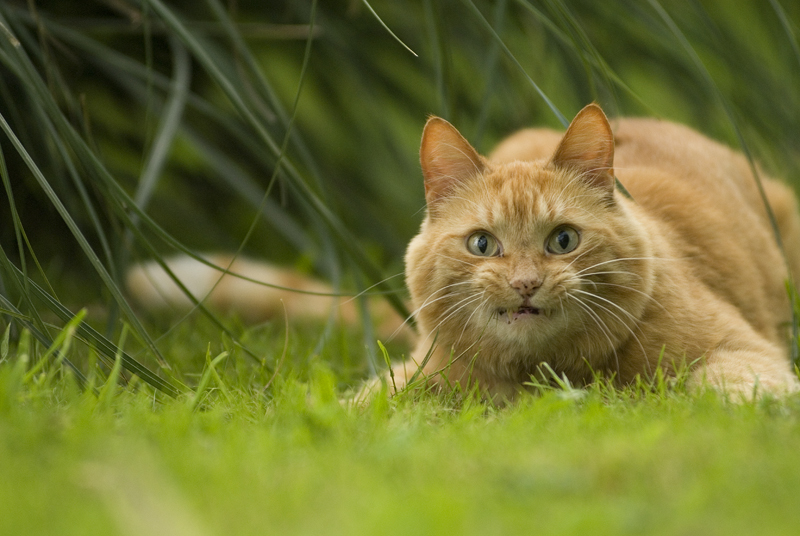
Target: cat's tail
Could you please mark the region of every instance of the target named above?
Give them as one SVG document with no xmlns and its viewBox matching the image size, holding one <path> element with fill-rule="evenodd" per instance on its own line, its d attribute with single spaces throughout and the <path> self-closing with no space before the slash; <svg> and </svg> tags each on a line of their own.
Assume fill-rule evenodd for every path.
<svg viewBox="0 0 800 536">
<path fill-rule="evenodd" d="M 250 259 L 219 254 L 205 257 L 212 264 L 227 270 L 229 274 L 185 255 L 166 259 L 167 266 L 193 296 L 216 311 L 233 311 L 246 321 L 256 322 L 286 315 L 289 320 L 328 319 L 332 313 L 347 325 L 356 325 L 359 321 L 358 303 L 349 296 L 336 296 L 329 285 L 293 270 Z M 130 268 L 126 278 L 126 285 L 129 293 L 140 306 L 151 311 L 181 312 L 191 308 L 192 302 L 160 265 L 153 260 Z M 371 302 L 371 315 L 381 337 L 390 337 L 395 331 L 402 336 L 409 335 L 402 327 L 402 319 L 382 300 Z"/>
</svg>

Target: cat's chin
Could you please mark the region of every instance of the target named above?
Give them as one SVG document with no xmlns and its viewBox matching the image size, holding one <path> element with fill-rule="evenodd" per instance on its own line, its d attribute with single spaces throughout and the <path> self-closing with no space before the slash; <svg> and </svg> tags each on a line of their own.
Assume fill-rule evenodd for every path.
<svg viewBox="0 0 800 536">
<path fill-rule="evenodd" d="M 528 306 L 515 309 L 506 309 L 502 308 L 498 309 L 498 316 L 500 320 L 508 324 L 511 324 L 518 321 L 523 321 L 535 319 L 541 317 L 545 317 L 549 316 L 549 312 L 546 310 Z"/>
</svg>

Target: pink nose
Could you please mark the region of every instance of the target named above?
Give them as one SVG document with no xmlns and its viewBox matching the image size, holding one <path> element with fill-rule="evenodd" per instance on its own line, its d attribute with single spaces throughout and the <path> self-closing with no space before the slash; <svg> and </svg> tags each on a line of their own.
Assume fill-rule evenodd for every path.
<svg viewBox="0 0 800 536">
<path fill-rule="evenodd" d="M 540 279 L 517 279 L 510 282 L 511 287 L 515 289 L 522 298 L 531 298 L 540 287 L 542 283 Z"/>
</svg>

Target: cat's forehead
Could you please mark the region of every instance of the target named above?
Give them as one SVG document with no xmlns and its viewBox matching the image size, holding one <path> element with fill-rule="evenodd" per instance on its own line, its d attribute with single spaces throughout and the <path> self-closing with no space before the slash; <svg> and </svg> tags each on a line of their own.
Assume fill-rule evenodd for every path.
<svg viewBox="0 0 800 536">
<path fill-rule="evenodd" d="M 548 224 L 565 218 L 569 219 L 573 214 L 582 210 L 581 206 L 585 191 L 568 176 L 543 164 L 532 162 L 516 162 L 494 166 L 459 194 L 477 224 L 488 228 L 507 227 L 528 227 Z"/>
</svg>

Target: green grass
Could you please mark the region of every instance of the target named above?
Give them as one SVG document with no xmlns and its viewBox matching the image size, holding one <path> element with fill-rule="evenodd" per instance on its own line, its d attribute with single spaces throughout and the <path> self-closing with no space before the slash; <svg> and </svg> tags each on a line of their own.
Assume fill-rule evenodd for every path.
<svg viewBox="0 0 800 536">
<path fill-rule="evenodd" d="M 0 366 L 0 534 L 595 534 L 794 534 L 800 520 L 795 498 L 800 491 L 800 469 L 796 457 L 800 425 L 800 398 L 731 405 L 712 394 L 642 391 L 614 392 L 597 387 L 584 391 L 553 391 L 527 396 L 511 408 L 494 408 L 468 398 L 460 402 L 423 395 L 376 399 L 359 407 L 341 402 L 337 375 L 320 362 L 311 365 L 303 378 L 278 376 L 266 392 L 260 391 L 258 373 L 244 379 L 218 363 L 221 383 L 212 379 L 198 399 L 192 391 L 174 400 L 158 396 L 143 382 L 123 389 L 94 374 L 97 392 L 79 389 L 72 378 L 49 364 L 27 379 L 22 366 L 8 362 Z"/>
</svg>

